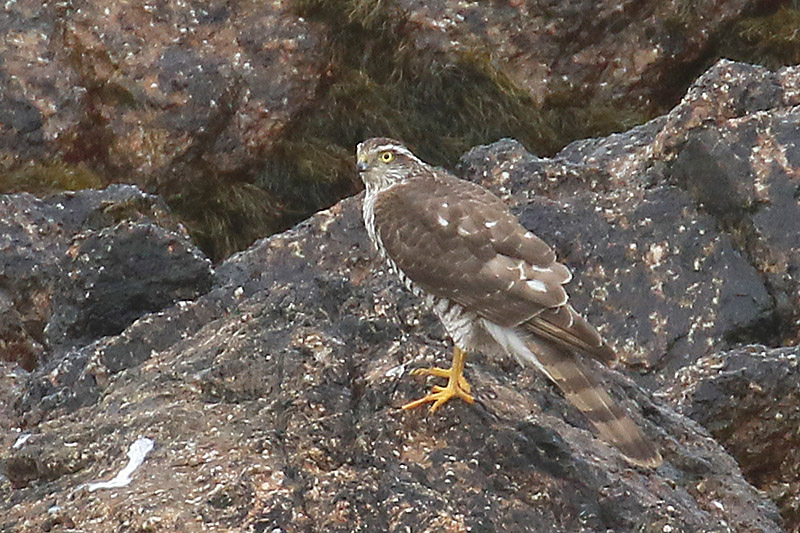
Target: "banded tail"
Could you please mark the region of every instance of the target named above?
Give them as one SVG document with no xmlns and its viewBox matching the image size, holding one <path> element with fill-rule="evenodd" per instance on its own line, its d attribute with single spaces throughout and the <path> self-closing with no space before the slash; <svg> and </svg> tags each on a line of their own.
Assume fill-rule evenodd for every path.
<svg viewBox="0 0 800 533">
<path fill-rule="evenodd" d="M 640 429 L 619 405 L 614 402 L 598 380 L 594 379 L 586 370 L 580 360 L 573 354 L 557 348 L 549 342 L 533 338 L 528 340 L 529 352 L 533 353 L 546 374 L 556 383 L 570 402 L 580 410 L 597 429 L 603 439 L 615 446 L 634 464 L 647 467 L 657 467 L 663 462 L 662 457 L 651 442 L 646 438 Z"/>
<path fill-rule="evenodd" d="M 522 363 L 533 364 L 558 385 L 568 400 L 581 411 L 592 424 L 596 427 L 602 438 L 619 449 L 629 461 L 637 465 L 652 468 L 659 466 L 663 461 L 659 452 L 622 408 L 613 401 L 600 382 L 588 373 L 576 355 L 552 342 L 532 335 L 490 324 L 487 329 L 494 338 Z"/>
</svg>

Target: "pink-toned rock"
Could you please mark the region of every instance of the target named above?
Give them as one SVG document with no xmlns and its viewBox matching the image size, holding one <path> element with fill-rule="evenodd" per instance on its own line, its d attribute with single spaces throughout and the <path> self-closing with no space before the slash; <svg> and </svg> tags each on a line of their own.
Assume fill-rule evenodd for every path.
<svg viewBox="0 0 800 533">
<path fill-rule="evenodd" d="M 8 95 L 0 101 L 0 113 L 11 118 L 2 121 L 2 160 L 7 168 L 36 157 L 59 157 L 69 161 L 90 161 L 109 178 L 141 183 L 167 169 L 174 159 L 204 138 L 202 152 L 220 172 L 255 164 L 293 114 L 311 101 L 325 66 L 325 40 L 319 29 L 290 12 L 286 6 L 276 3 L 253 4 L 205 3 L 84 2 L 72 5 L 23 0 L 9 3 L 0 48 Z"/>
<path fill-rule="evenodd" d="M 659 2 L 580 1 L 543 3 L 526 0 L 503 2 L 465 2 L 458 0 L 436 0 L 426 3 L 404 0 L 398 3 L 418 29 L 416 41 L 420 47 L 451 51 L 456 54 L 481 50 L 491 59 L 493 65 L 512 79 L 517 86 L 525 89 L 535 102 L 542 104 L 569 89 L 582 96 L 582 102 L 609 103 L 623 99 L 634 105 L 663 105 L 664 92 L 679 90 L 671 78 L 685 76 L 682 70 L 706 53 L 714 33 L 739 17 L 753 3 L 744 0 L 722 3 L 706 0 L 688 5 L 678 0 Z"/>
</svg>

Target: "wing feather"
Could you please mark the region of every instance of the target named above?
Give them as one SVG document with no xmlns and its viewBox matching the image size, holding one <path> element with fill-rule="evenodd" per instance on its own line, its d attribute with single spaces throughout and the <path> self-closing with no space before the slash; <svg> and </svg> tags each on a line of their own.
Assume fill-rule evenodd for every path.
<svg viewBox="0 0 800 533">
<path fill-rule="evenodd" d="M 519 326 L 572 350 L 579 350 L 607 362 L 613 361 L 616 357 L 595 329 L 568 304 L 568 296 L 563 287 L 572 277 L 567 267 L 556 261 L 556 255 L 546 243 L 524 228 L 500 199 L 486 189 L 438 170 L 429 170 L 431 174 L 418 177 L 384 191 L 375 203 L 375 219 L 382 242 L 388 254 L 405 275 L 427 292 L 452 300 L 483 317 L 505 327 Z"/>
<path fill-rule="evenodd" d="M 414 179 L 383 192 L 375 204 L 375 219 L 382 242 L 388 254 L 405 274 L 423 289 L 438 296 L 451 299 L 501 325 L 512 326 L 527 321 L 545 309 L 566 303 L 568 296 L 561 285 L 570 278 L 567 268 L 555 262 L 555 255 L 549 246 L 522 227 L 499 198 L 475 184 L 449 176 Z"/>
</svg>

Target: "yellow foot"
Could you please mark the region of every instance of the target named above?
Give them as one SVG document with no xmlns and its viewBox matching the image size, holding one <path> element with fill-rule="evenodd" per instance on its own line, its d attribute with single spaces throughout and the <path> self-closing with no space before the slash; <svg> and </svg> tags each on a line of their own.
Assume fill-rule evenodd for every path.
<svg viewBox="0 0 800 533">
<path fill-rule="evenodd" d="M 445 387 L 437 386 L 432 387 L 432 393 L 422 398 L 404 405 L 402 409 L 406 410 L 415 408 L 421 405 L 430 402 L 434 402 L 430 408 L 430 412 L 434 412 L 445 403 L 454 397 L 458 397 L 469 403 L 474 403 L 474 398 L 471 394 L 471 387 L 462 374 L 465 361 L 466 353 L 458 348 L 454 348 L 454 354 L 453 363 L 450 369 L 436 368 L 426 368 L 413 370 L 411 375 L 432 375 L 438 377 L 444 377 L 448 378 L 448 382 Z"/>
<path fill-rule="evenodd" d="M 415 376 L 429 375 L 439 377 L 450 378 L 452 373 L 452 369 L 445 369 L 437 367 L 432 367 L 430 368 L 421 368 L 415 369 L 410 372 L 410 375 Z M 471 394 L 471 387 L 462 374 L 457 377 L 457 384 L 460 389 L 467 394 Z"/>
<path fill-rule="evenodd" d="M 456 396 L 470 403 L 474 403 L 474 397 L 465 391 L 458 385 L 458 381 L 449 381 L 447 387 L 435 386 L 432 387 L 432 393 L 420 399 L 413 401 L 402 406 L 403 410 L 413 409 L 425 403 L 434 402 L 430 408 L 430 412 L 434 412 L 442 405 L 452 398 Z"/>
</svg>

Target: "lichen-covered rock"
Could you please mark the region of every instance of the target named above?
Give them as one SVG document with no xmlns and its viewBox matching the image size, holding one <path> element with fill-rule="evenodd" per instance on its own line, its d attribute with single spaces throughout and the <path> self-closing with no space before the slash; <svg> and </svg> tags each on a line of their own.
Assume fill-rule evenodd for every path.
<svg viewBox="0 0 800 533">
<path fill-rule="evenodd" d="M 568 262 L 574 257 L 578 278 L 592 277 L 593 298 L 583 301 L 592 314 L 595 308 L 627 319 L 609 322 L 611 337 L 631 346 L 620 345 L 624 353 L 654 362 L 659 374 L 668 377 L 685 362 L 740 341 L 771 343 L 796 342 L 800 324 L 800 227 L 796 197 L 800 184 L 800 163 L 797 159 L 796 127 L 800 100 L 800 68 L 786 68 L 776 73 L 754 66 L 721 60 L 698 80 L 671 113 L 624 133 L 572 143 L 552 160 L 539 160 L 512 143 L 477 149 L 462 162 L 465 177 L 479 173 L 499 190 L 505 186 L 534 230 L 547 237 Z"/>
<path fill-rule="evenodd" d="M 148 4 L 85 1 L 76 6 L 28 0 L 6 3 L 0 22 L 0 55 L 2 59 L 0 102 L 0 192 L 72 190 L 124 182 L 157 191 L 184 222 L 200 247 L 217 260 L 299 219 L 296 207 L 287 215 L 278 196 L 285 193 L 274 178 L 264 188 L 252 184 L 285 127 L 310 104 L 327 76 L 329 61 L 325 35 L 316 24 L 294 13 L 290 2 L 244 3 L 213 1 L 200 4 L 171 1 Z M 326 206 L 338 199 L 331 194 Z"/>
<path fill-rule="evenodd" d="M 207 290 L 211 282 L 211 264 L 189 241 L 185 231 L 172 219 L 162 201 L 131 186 L 111 186 L 105 190 L 58 194 L 42 199 L 26 194 L 0 196 L 0 320 L 0 359 L 18 362 L 29 370 L 45 360 L 54 349 L 63 349 L 90 342 L 99 337 L 118 333 L 139 316 L 159 309 L 179 299 L 190 299 Z"/>
<path fill-rule="evenodd" d="M 216 261 L 358 190 L 348 165 L 352 145 L 369 135 L 400 135 L 437 164 L 452 163 L 470 146 L 511 135 L 537 151 L 554 151 L 573 139 L 618 130 L 668 108 L 716 52 L 719 33 L 761 6 L 752 0 L 686 2 L 674 0 L 536 2 L 520 0 L 506 2 L 310 0 L 259 3 L 212 0 L 200 4 L 171 0 L 148 4 L 97 1 L 72 4 L 19 0 L 5 4 L 0 24 L 0 86 L 0 181 L 7 171 L 21 184 L 11 192 L 36 189 L 45 174 L 54 180 L 53 187 L 84 188 L 121 181 L 154 188 L 183 219 L 199 246 Z M 31 161 L 44 168 L 43 172 L 28 172 Z"/>
<path fill-rule="evenodd" d="M 745 0 L 729 2 L 722 6 L 706 1 L 693 3 L 691 7 L 679 1 L 653 2 L 620 4 L 612 1 L 581 1 L 543 5 L 525 0 L 494 3 L 466 3 L 455 0 L 436 0 L 422 4 L 411 1 L 398 1 L 401 7 L 411 12 L 411 21 L 419 26 L 417 41 L 426 48 L 436 45 L 441 50 L 486 50 L 494 61 L 538 102 L 561 98 L 571 92 L 595 103 L 617 100 L 657 100 L 662 97 L 656 87 L 665 93 L 675 89 L 672 79 L 683 76 L 680 70 L 703 56 L 717 31 L 739 17 L 751 4 Z M 714 9 L 714 16 L 697 16 L 710 9 Z"/>
<path fill-rule="evenodd" d="M 647 108 L 653 99 L 661 104 L 676 73 L 704 57 L 716 32 L 741 16 L 753 3 L 743 0 L 713 6 L 713 16 L 696 16 L 709 11 L 711 2 L 701 2 L 688 8 L 680 1 L 652 2 L 634 7 L 610 1 L 555 3 L 544 8 L 534 2 L 469 3 L 446 0 L 422 3 L 400 0 L 373 6 L 352 2 L 301 1 L 263 4 L 206 2 L 201 6 L 174 1 L 128 9 L 122 5 L 92 2 L 76 8 L 30 0 L 20 0 L 6 6 L 6 15 L 0 22 L 0 51 L 3 57 L 0 144 L 2 168 L 8 168 L 19 162 L 57 155 L 69 161 L 89 161 L 104 173 L 124 171 L 151 176 L 171 167 L 174 157 L 196 144 L 205 159 L 223 173 L 252 166 L 279 137 L 282 130 L 302 110 L 316 101 L 326 104 L 325 86 L 337 68 L 331 44 L 347 25 L 362 27 L 362 44 L 369 49 L 376 20 L 405 20 L 403 46 L 442 65 L 486 56 L 499 77 L 506 77 L 535 104 L 563 105 L 574 94 L 601 107 L 622 108 L 621 101 Z M 383 60 L 383 55 L 366 48 L 362 61 Z M 329 13 L 340 12 L 350 19 L 340 21 Z M 383 69 L 403 69 L 400 61 Z"/>
<path fill-rule="evenodd" d="M 664 179 L 665 167 L 677 158 L 684 146 L 691 131 L 695 129 L 724 128 L 736 123 L 737 119 L 751 115 L 757 116 L 762 112 L 781 110 L 788 111 L 800 103 L 800 68 L 789 67 L 773 72 L 763 67 L 723 60 L 717 62 L 693 83 L 679 103 L 665 115 L 625 132 L 602 138 L 574 141 L 557 155 L 571 162 L 585 164 L 603 169 L 626 182 L 638 182 L 644 186 Z"/>
<path fill-rule="evenodd" d="M 608 387 L 663 452 L 665 464 L 654 471 L 631 468 L 616 451 L 595 437 L 586 421 L 544 377 L 509 360 L 470 355 L 466 371 L 478 400 L 474 406 L 452 401 L 434 416 L 398 410 L 399 405 L 424 393 L 428 384 L 407 377 L 409 368 L 445 362 L 450 346 L 438 322 L 373 259 L 360 218 L 358 198 L 344 201 L 291 230 L 265 240 L 219 264 L 212 290 L 199 297 L 141 317 L 119 334 L 98 339 L 57 358 L 22 391 L 17 380 L 2 398 L 15 403 L 0 440 L 0 525 L 7 530 L 103 526 L 147 530 L 199 529 L 361 531 L 421 529 L 552 531 L 782 531 L 776 505 L 748 483 L 736 463 L 697 422 L 674 412 L 641 388 L 659 389 L 726 442 L 752 480 L 771 492 L 792 525 L 797 502 L 792 452 L 783 449 L 796 408 L 795 367 L 786 351 L 751 361 L 752 354 L 722 355 L 722 372 L 706 372 L 708 356 L 742 341 L 790 342 L 793 310 L 780 299 L 795 289 L 795 244 L 776 221 L 794 214 L 790 194 L 797 178 L 789 125 L 800 88 L 800 77 L 790 68 L 776 74 L 724 61 L 711 69 L 672 113 L 627 132 L 568 146 L 556 159 L 539 159 L 513 140 L 477 147 L 465 155 L 457 171 L 501 194 L 528 227 L 550 242 L 577 274 L 569 289 L 574 302 L 616 344 L 633 379 L 597 366 Z M 90 492 L 84 483 L 109 478 L 124 465 L 127 448 L 140 436 L 152 439 L 156 446 L 125 488 Z M 732 395 L 751 410 L 740 413 L 732 401 L 716 421 L 699 414 L 709 390 Z M 712 176 L 703 175 L 703 152 L 719 174 L 720 199 L 714 196 Z M 775 388 L 780 406 L 770 405 L 769 388 Z M 787 274 L 768 268 L 784 260 Z M 747 445 L 760 434 L 769 442 Z M 86 251 L 101 251 L 85 239 Z"/>
<path fill-rule="evenodd" d="M 656 403 L 630 380 L 598 367 L 611 389 L 660 447 L 667 462 L 656 471 L 630 467 L 617 451 L 594 436 L 587 423 L 542 375 L 509 362 L 471 356 L 467 372 L 478 398 L 475 406 L 453 401 L 435 415 L 398 410 L 400 404 L 425 392 L 427 385 L 406 375 L 409 369 L 450 357 L 442 330 L 390 274 L 374 262 L 360 218 L 359 198 L 345 201 L 292 230 L 263 241 L 219 266 L 217 287 L 200 298 L 138 320 L 122 334 L 79 350 L 89 360 L 83 374 L 92 375 L 103 394 L 81 409 L 58 408 L 42 413 L 41 420 L 24 429 L 26 441 L 15 431 L 4 436 L 0 446 L 5 483 L 0 482 L 2 528 L 12 531 L 46 527 L 54 521 L 75 528 L 174 530 L 214 529 L 344 531 L 463 530 L 570 531 L 780 531 L 777 510 L 743 479 L 734 461 L 695 423 Z M 125 464 L 125 452 L 140 435 L 154 440 L 155 447 L 126 487 L 90 492 L 85 483 L 112 477 Z"/>
<path fill-rule="evenodd" d="M 680 370 L 672 383 L 661 392 L 660 396 L 667 398 L 678 409 L 704 426 L 737 460 L 748 479 L 778 503 L 788 531 L 796 531 L 800 525 L 800 435 L 797 430 L 800 423 L 800 370 L 798 366 L 799 347 L 770 349 L 756 345 L 710 355 Z"/>
<path fill-rule="evenodd" d="M 70 161 L 88 161 L 106 167 L 111 173 L 128 172 L 153 176 L 171 165 L 174 157 L 198 142 L 217 168 L 224 171 L 253 162 L 268 147 L 275 134 L 314 93 L 324 68 L 322 38 L 309 24 L 279 3 L 230 5 L 226 2 L 207 2 L 197 5 L 174 2 L 146 5 L 88 2 L 75 7 L 22 0 L 8 5 L 2 23 L 3 76 L 7 77 L 8 94 L 0 102 L 3 124 L 2 162 L 6 168 L 15 161 L 56 155 Z M 213 139 L 200 140 L 213 131 Z"/>
<path fill-rule="evenodd" d="M 149 222 L 122 222 L 112 227 L 80 234 L 71 241 L 60 266 L 62 274 L 58 288 L 51 300 L 52 314 L 44 331 L 50 347 L 61 347 L 80 344 L 105 336 L 119 333 L 139 316 L 158 310 L 176 301 L 193 299 L 210 288 L 212 279 L 209 261 L 185 236 Z"/>
<path fill-rule="evenodd" d="M 717 229 L 715 219 L 697 209 L 689 193 L 671 184 L 643 187 L 636 183 L 626 183 L 593 166 L 536 158 L 514 141 L 505 141 L 474 149 L 463 159 L 462 173 L 487 182 L 517 208 L 522 223 L 556 247 L 559 257 L 571 267 L 575 276 L 571 291 L 576 307 L 584 309 L 627 362 L 657 369 L 657 379 L 669 378 L 679 368 L 766 319 L 773 310 L 772 301 L 759 272 L 736 249 L 730 237 Z"/>
</svg>

